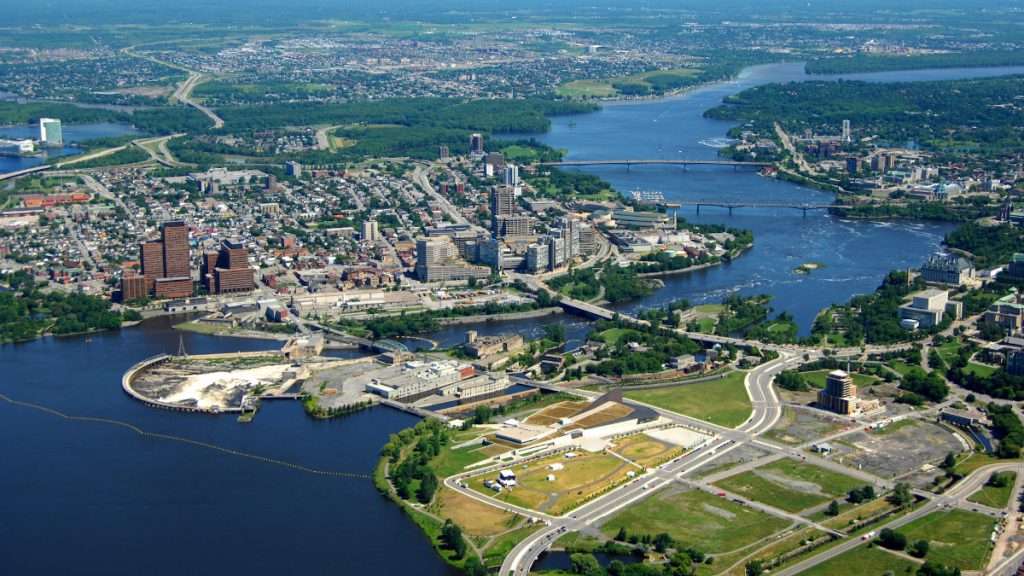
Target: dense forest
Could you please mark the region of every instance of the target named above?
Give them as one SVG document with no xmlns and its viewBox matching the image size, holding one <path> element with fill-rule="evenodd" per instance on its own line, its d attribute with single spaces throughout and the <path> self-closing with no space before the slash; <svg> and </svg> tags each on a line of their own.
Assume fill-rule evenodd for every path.
<svg viewBox="0 0 1024 576">
<path fill-rule="evenodd" d="M 79 293 L 43 292 L 26 272 L 20 271 L 0 279 L 0 283 L 5 283 L 11 289 L 0 291 L 0 342 L 16 342 L 34 339 L 43 333 L 68 334 L 120 328 L 123 315 L 110 310 L 110 302 L 105 299 Z M 132 313 L 130 319 L 138 319 L 137 313 Z"/>
<path fill-rule="evenodd" d="M 962 225 L 947 235 L 945 242 L 947 246 L 973 254 L 975 266 L 981 269 L 994 267 L 1007 263 L 1015 253 L 1024 251 L 1024 231 L 1011 225 L 991 226 L 985 226 L 973 222 Z"/>
<path fill-rule="evenodd" d="M 765 85 L 749 89 L 725 99 L 721 105 L 706 112 L 707 117 L 726 120 L 753 122 L 761 133 L 770 133 L 772 123 L 778 120 L 789 133 L 801 133 L 807 128 L 819 133 L 838 133 L 843 120 L 850 120 L 857 135 L 878 136 L 881 140 L 901 144 L 913 141 L 929 149 L 962 153 L 977 152 L 994 156 L 1012 156 L 1024 152 L 1024 125 L 1020 121 L 1018 97 L 1024 90 L 1024 76 L 980 79 L 879 84 L 856 81 L 818 81 Z"/>
<path fill-rule="evenodd" d="M 295 125 L 298 118 L 303 125 L 394 125 L 438 129 L 454 129 L 469 132 L 533 133 L 546 131 L 550 123 L 548 116 L 583 113 L 595 110 L 596 106 L 591 104 L 543 99 L 466 101 L 440 98 L 395 98 L 383 100 L 331 104 L 309 103 L 288 103 L 259 106 L 245 106 L 217 109 L 218 113 L 232 132 L 272 129 Z"/>
<path fill-rule="evenodd" d="M 808 61 L 805 69 L 808 74 L 824 75 L 922 69 L 962 67 L 991 67 L 1024 65 L 1024 53 L 1017 51 L 978 51 L 974 52 L 934 54 L 907 56 L 892 56 L 859 54 L 851 56 L 832 56 Z"/>
</svg>

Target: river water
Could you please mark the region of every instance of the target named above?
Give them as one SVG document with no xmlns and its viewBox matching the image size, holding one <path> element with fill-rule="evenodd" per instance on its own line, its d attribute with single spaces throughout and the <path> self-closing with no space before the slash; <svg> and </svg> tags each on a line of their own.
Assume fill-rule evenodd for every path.
<svg viewBox="0 0 1024 576">
<path fill-rule="evenodd" d="M 451 574 L 413 523 L 365 481 L 325 477 L 185 443 L 142 435 L 120 424 L 66 420 L 55 414 L 0 401 L 0 552 L 4 574 L 223 574 L 228 573 Z M 120 390 L 120 377 L 129 366 L 153 354 L 177 351 L 180 334 L 191 354 L 275 348 L 279 343 L 174 332 L 169 319 L 155 319 L 127 330 L 85 337 L 47 338 L 24 344 L 0 346 L 0 394 L 74 415 L 117 420 L 150 432 L 168 434 L 322 470 L 369 473 L 388 434 L 415 423 L 415 418 L 383 407 L 325 422 L 309 419 L 296 402 L 267 402 L 253 423 L 242 426 L 233 417 L 188 414 L 148 408 L 130 399 Z M 632 309 L 686 296 L 695 302 L 717 299 L 733 290 L 774 294 L 777 308 L 793 311 L 805 327 L 820 307 L 874 287 L 888 269 L 916 264 L 938 246 L 948 226 L 938 224 L 841 222 L 819 213 L 803 218 L 799 212 L 740 210 L 733 217 L 707 209 L 695 221 L 724 223 L 755 230 L 756 247 L 733 264 L 667 280 L 667 287 L 651 297 L 625 306 Z M 700 140 L 723 136 L 729 124 L 702 119 L 700 114 L 723 96 L 757 83 L 798 78 L 799 69 L 787 65 L 753 68 L 737 80 L 666 100 L 609 105 L 595 114 L 559 120 L 545 140 L 579 158 L 672 157 L 714 157 L 715 150 L 699 144 Z M 810 201 L 827 199 L 829 195 L 744 172 L 716 169 L 680 170 L 653 168 L 593 170 L 626 192 L 635 188 L 663 190 L 669 199 L 712 197 Z M 451 327 L 431 336 L 447 344 L 461 340 L 466 329 L 539 335 L 547 322 L 565 323 L 572 339 L 583 337 L 588 324 L 573 316 L 561 315 L 514 323 Z M 823 261 L 828 267 L 805 278 L 792 275 L 791 268 L 807 260 Z"/>
<path fill-rule="evenodd" d="M 57 416 L 0 401 L 0 553 L 4 574 L 403 574 L 452 575 L 414 524 L 398 508 L 377 493 L 370 480 L 323 477 L 183 443 L 144 437 L 118 425 L 64 420 Z M 135 362 L 158 353 L 177 351 L 179 334 L 166 318 L 148 321 L 138 327 L 90 337 L 47 338 L 24 344 L 0 346 L 0 393 L 21 401 L 35 402 L 72 415 L 117 419 L 151 432 L 175 435 L 323 470 L 370 473 L 389 434 L 416 423 L 414 417 L 384 407 L 328 421 L 308 419 L 297 401 L 266 402 L 253 424 L 238 424 L 233 416 L 208 416 L 153 409 L 132 400 L 120 390 L 120 375 Z M 281 343 L 182 333 L 190 354 L 274 348 Z"/>
<path fill-rule="evenodd" d="M 733 263 L 688 274 L 664 277 L 666 286 L 650 297 L 617 306 L 630 312 L 684 297 L 694 303 L 717 302 L 730 293 L 771 295 L 776 312 L 787 311 L 793 314 L 803 335 L 808 333 L 818 311 L 833 303 L 845 302 L 853 295 L 873 291 L 888 271 L 920 265 L 930 253 L 940 250 L 941 239 L 954 227 L 947 223 L 846 221 L 817 210 L 804 213 L 793 209 L 736 209 L 731 216 L 727 209 L 703 207 L 698 215 L 693 207 L 679 210 L 679 216 L 695 223 L 716 223 L 754 231 L 755 247 Z M 703 118 L 703 113 L 731 94 L 766 83 L 840 78 L 833 76 L 806 76 L 800 63 L 750 67 L 736 80 L 708 86 L 671 98 L 610 103 L 594 114 L 554 118 L 551 131 L 536 139 L 568 153 L 566 159 L 716 159 L 714 140 L 723 138 L 733 123 Z M 753 201 L 772 203 L 828 203 L 833 194 L 761 176 L 753 170 L 708 166 L 646 166 L 640 167 L 604 166 L 581 169 L 606 179 L 625 195 L 634 190 L 661 191 L 668 201 L 690 200 Z M 931 80 L 1024 73 L 1024 67 L 997 69 L 946 69 L 846 75 L 841 78 L 866 81 Z M 824 267 L 804 276 L 793 269 L 806 262 L 820 262 Z"/>
<path fill-rule="evenodd" d="M 111 123 L 75 124 L 63 125 L 63 134 L 66 147 L 47 149 L 43 155 L 37 156 L 16 157 L 0 156 L 0 174 L 20 170 L 38 165 L 53 157 L 73 155 L 82 153 L 82 149 L 71 145 L 91 139 L 139 134 L 138 130 L 128 124 Z M 32 125 L 0 126 L 0 139 L 39 139 L 39 128 L 37 123 Z"/>
</svg>

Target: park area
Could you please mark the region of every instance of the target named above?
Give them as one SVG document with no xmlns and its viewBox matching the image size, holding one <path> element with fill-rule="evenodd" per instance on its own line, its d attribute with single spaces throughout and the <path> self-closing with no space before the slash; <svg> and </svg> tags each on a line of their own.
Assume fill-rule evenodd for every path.
<svg viewBox="0 0 1024 576">
<path fill-rule="evenodd" d="M 920 539 L 928 540 L 930 544 L 927 560 L 969 571 L 981 570 L 985 568 L 990 551 L 990 539 L 996 520 L 985 515 L 958 509 L 934 512 L 899 529 L 911 542 Z"/>
<path fill-rule="evenodd" d="M 662 388 L 630 391 L 625 394 L 627 398 L 727 427 L 733 428 L 742 424 L 749 418 L 752 408 L 744 383 L 746 375 L 746 371 L 732 371 L 715 380 L 685 384 Z"/>
<path fill-rule="evenodd" d="M 851 477 L 809 464 L 790 459 L 781 459 L 752 470 L 733 475 L 714 483 L 722 489 L 765 504 L 793 513 L 797 513 L 822 504 L 843 496 L 853 489 L 861 487 L 865 483 Z"/>
<path fill-rule="evenodd" d="M 677 485 L 673 485 L 624 509 L 613 516 L 600 528 L 609 537 L 615 536 L 621 528 L 632 534 L 651 534 L 668 533 L 676 542 L 683 542 L 710 554 L 725 554 L 755 544 L 788 527 L 790 522 L 699 490 L 689 490 Z"/>
<path fill-rule="evenodd" d="M 555 455 L 509 468 L 516 474 L 517 485 L 497 492 L 484 485 L 485 481 L 494 479 L 495 475 L 482 475 L 471 478 L 468 482 L 469 487 L 481 493 L 510 504 L 555 515 L 561 515 L 628 478 L 630 472 L 639 473 L 638 467 L 608 453 L 594 453 L 576 452 Z"/>
</svg>

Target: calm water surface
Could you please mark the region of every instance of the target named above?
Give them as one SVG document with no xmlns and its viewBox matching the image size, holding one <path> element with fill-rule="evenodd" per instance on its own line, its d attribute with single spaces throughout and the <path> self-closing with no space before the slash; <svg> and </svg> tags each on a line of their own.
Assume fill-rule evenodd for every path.
<svg viewBox="0 0 1024 576">
<path fill-rule="evenodd" d="M 0 173 L 10 172 L 20 170 L 41 164 L 49 158 L 72 155 L 81 153 L 83 149 L 70 145 L 96 138 L 111 137 L 134 134 L 139 134 L 138 130 L 128 124 L 108 123 L 93 123 L 95 124 L 63 125 L 64 142 L 69 145 L 62 148 L 47 149 L 43 156 L 14 157 L 0 156 Z M 38 124 L 0 127 L 0 138 L 7 139 L 39 139 L 39 133 Z"/>
<path fill-rule="evenodd" d="M 186 444 L 143 437 L 122 426 L 65 420 L 53 415 L 0 401 L 0 519 L 0 555 L 4 574 L 408 574 L 451 575 L 414 524 L 400 510 L 378 494 L 370 481 L 323 477 Z M 387 408 L 377 408 L 327 422 L 306 417 L 297 401 L 266 402 L 253 424 L 238 424 L 233 416 L 196 415 L 148 408 L 124 395 L 119 377 L 131 364 L 157 353 L 177 351 L 179 334 L 162 318 L 131 329 L 84 338 L 44 339 L 26 344 L 0 346 L 0 393 L 15 399 L 42 404 L 70 415 L 118 419 L 151 432 L 175 435 L 324 470 L 370 473 L 388 434 L 414 424 L 417 419 Z M 275 344 L 256 340 L 215 338 L 185 332 L 185 344 L 190 353 L 265 349 Z"/>
</svg>

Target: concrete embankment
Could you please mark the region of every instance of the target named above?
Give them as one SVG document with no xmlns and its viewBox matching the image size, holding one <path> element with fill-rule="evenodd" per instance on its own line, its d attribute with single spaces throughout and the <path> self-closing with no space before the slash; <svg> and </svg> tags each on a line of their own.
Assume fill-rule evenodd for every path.
<svg viewBox="0 0 1024 576">
<path fill-rule="evenodd" d="M 131 397 L 149 406 L 178 411 L 214 414 L 220 413 L 241 412 L 241 407 L 232 407 L 217 409 L 216 410 L 165 402 L 145 396 L 136 390 L 133 385 L 137 377 L 147 370 L 174 357 L 164 353 L 138 362 L 126 371 L 122 377 L 122 389 Z M 280 354 L 275 351 L 254 351 L 223 354 L 192 355 L 188 358 L 199 359 L 232 358 L 254 357 Z"/>
</svg>

